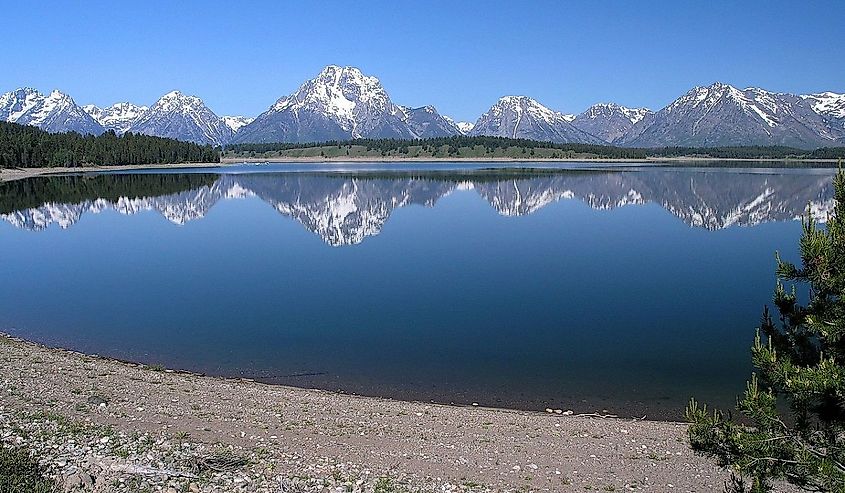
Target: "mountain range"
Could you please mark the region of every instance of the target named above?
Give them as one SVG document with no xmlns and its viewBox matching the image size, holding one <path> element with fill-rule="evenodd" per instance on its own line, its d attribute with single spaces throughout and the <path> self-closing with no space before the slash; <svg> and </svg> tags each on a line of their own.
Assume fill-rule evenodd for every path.
<svg viewBox="0 0 845 493">
<path fill-rule="evenodd" d="M 412 204 L 431 207 L 441 198 L 457 191 L 473 190 L 503 216 L 520 216 L 530 214 L 558 200 L 578 198 L 592 208 L 603 210 L 635 204 L 656 203 L 692 227 L 717 230 L 733 226 L 751 226 L 766 222 L 792 220 L 800 217 L 809 204 L 814 217 L 824 223 L 833 207 L 833 174 L 745 174 L 704 172 L 666 173 L 657 171 L 607 173 L 578 172 L 510 179 L 495 178 L 456 180 L 419 177 L 376 178 L 294 174 L 272 175 L 261 174 L 223 175 L 207 183 L 176 193 L 139 197 L 129 196 L 104 200 L 90 184 L 84 189 L 91 196 L 67 203 L 46 200 L 41 205 L 10 210 L 0 218 L 18 227 L 31 230 L 44 230 L 54 223 L 63 228 L 71 227 L 86 213 L 97 213 L 110 208 L 126 215 L 154 209 L 176 225 L 204 217 L 215 204 L 226 199 L 256 197 L 272 206 L 278 213 L 294 219 L 331 246 L 354 245 L 378 234 L 394 210 Z M 147 175 L 133 180 L 148 180 L 144 190 L 155 189 L 154 182 L 167 175 Z M 10 182 L 5 192 L 9 200 L 13 199 L 15 182 Z M 31 190 L 22 188 L 21 193 L 30 196 Z M 113 187 L 108 187 L 105 193 L 113 193 Z"/>
<path fill-rule="evenodd" d="M 0 95 L 0 120 L 34 125 L 51 132 L 72 131 L 97 135 L 106 131 L 142 133 L 219 146 L 232 143 L 311 142 L 365 138 L 411 139 L 459 135 L 511 137 L 562 143 L 610 144 L 625 147 L 779 145 L 810 149 L 845 145 L 845 94 L 830 92 L 800 95 L 772 92 L 753 87 L 742 89 L 720 82 L 693 88 L 659 111 L 607 103 L 596 104 L 577 116 L 556 111 L 527 96 L 503 96 L 474 122 L 458 122 L 440 113 L 432 106 L 411 107 L 394 103 L 378 78 L 364 74 L 358 68 L 329 65 L 290 94 L 280 98 L 256 118 L 241 116 L 217 116 L 200 98 L 172 90 L 149 107 L 122 101 L 104 109 L 94 105 L 78 106 L 71 97 L 57 90 L 45 95 L 32 88 L 23 88 Z"/>
</svg>

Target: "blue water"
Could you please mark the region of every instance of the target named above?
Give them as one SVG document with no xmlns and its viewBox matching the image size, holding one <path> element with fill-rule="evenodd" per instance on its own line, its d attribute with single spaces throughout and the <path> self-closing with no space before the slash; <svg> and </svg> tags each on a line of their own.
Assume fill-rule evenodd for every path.
<svg viewBox="0 0 845 493">
<path fill-rule="evenodd" d="M 497 172 L 466 169 L 431 174 L 431 169 L 374 170 L 368 173 L 280 167 L 272 173 L 245 173 L 232 169 L 203 174 L 119 174 L 41 178 L 0 186 L 0 330 L 52 345 L 174 368 L 369 395 L 535 409 L 555 408 L 677 418 L 691 395 L 727 408 L 742 391 L 750 368 L 749 349 L 760 314 L 774 287 L 774 252 L 796 261 L 801 225 L 795 219 L 810 201 L 820 209 L 830 203 L 832 174 L 828 171 L 638 169 L 589 172 Z"/>
</svg>

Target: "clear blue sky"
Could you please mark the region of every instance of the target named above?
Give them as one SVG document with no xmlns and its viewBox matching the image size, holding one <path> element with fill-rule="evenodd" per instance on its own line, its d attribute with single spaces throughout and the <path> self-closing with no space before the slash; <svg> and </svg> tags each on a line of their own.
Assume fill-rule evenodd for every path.
<svg viewBox="0 0 845 493">
<path fill-rule="evenodd" d="M 466 2 L 462 0 L 413 2 L 221 1 L 43 2 L 35 1 L 6 3 L 0 41 L 5 48 L 0 76 L 0 92 L 28 85 L 46 92 L 56 87 L 72 95 L 77 103 L 107 105 L 121 100 L 149 104 L 173 88 L 200 96 L 216 113 L 257 115 L 328 64 L 352 65 L 379 77 L 395 102 L 407 105 L 433 104 L 444 114 L 472 121 L 503 94 L 525 94 L 563 112 L 579 112 L 596 102 L 609 101 L 658 109 L 693 86 L 719 81 L 786 92 L 845 91 L 845 1 L 585 1 L 581 2 L 537 1 Z"/>
</svg>

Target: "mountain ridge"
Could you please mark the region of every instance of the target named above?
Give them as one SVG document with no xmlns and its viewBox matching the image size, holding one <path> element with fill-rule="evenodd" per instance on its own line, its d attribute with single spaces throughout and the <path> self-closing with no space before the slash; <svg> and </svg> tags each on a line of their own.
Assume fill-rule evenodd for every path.
<svg viewBox="0 0 845 493">
<path fill-rule="evenodd" d="M 52 132 L 73 131 L 95 135 L 111 129 L 120 135 L 128 131 L 220 146 L 235 143 L 343 141 L 358 138 L 416 139 L 460 135 L 488 135 L 563 143 L 607 144 L 626 147 L 693 147 L 779 145 L 810 149 L 845 145 L 845 94 L 828 91 L 801 95 L 773 92 L 753 87 L 743 89 L 721 82 L 694 87 L 658 111 L 623 106 L 615 103 L 599 103 L 576 115 L 554 110 L 527 96 L 503 96 L 474 122 L 456 122 L 430 105 L 410 106 L 395 104 L 379 79 L 351 66 L 327 65 L 315 77 L 302 83 L 296 91 L 280 98 L 258 117 L 218 116 L 199 98 L 174 91 L 164 95 L 150 107 L 122 101 L 103 108 L 93 105 L 78 106 L 71 97 L 55 89 L 47 96 L 31 88 L 22 88 L 0 95 L 0 120 L 32 125 Z"/>
<path fill-rule="evenodd" d="M 47 96 L 32 88 L 24 87 L 0 95 L 0 120 L 34 126 L 52 132 L 65 132 L 72 131 L 84 134 L 98 135 L 104 133 L 104 128 L 93 118 L 79 106 L 75 102 L 70 96 L 58 90 L 54 90 Z"/>
</svg>

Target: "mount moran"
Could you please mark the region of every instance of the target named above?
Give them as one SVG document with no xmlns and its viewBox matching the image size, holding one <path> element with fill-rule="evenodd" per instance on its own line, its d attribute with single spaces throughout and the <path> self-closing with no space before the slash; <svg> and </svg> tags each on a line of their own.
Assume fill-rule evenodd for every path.
<svg viewBox="0 0 845 493">
<path fill-rule="evenodd" d="M 107 131 L 140 133 L 217 146 L 233 143 L 308 142 L 362 138 L 414 139 L 460 135 L 509 137 L 564 143 L 607 144 L 626 147 L 780 145 L 809 149 L 845 145 L 845 94 L 830 92 L 802 95 L 772 92 L 757 88 L 741 89 L 722 83 L 694 88 L 657 112 L 644 108 L 629 108 L 613 103 L 596 104 L 577 116 L 550 109 L 528 96 L 503 96 L 473 123 L 455 121 L 428 105 L 415 108 L 394 103 L 377 78 L 363 74 L 358 68 L 330 65 L 289 95 L 283 96 L 257 117 L 218 116 L 198 98 L 173 90 L 148 107 L 123 101 L 102 109 L 94 105 L 78 106 L 71 97 L 57 90 L 45 95 L 32 88 L 23 88 L 0 95 L 0 120 L 36 126 L 51 132 L 71 131 L 96 135 Z"/>
</svg>

